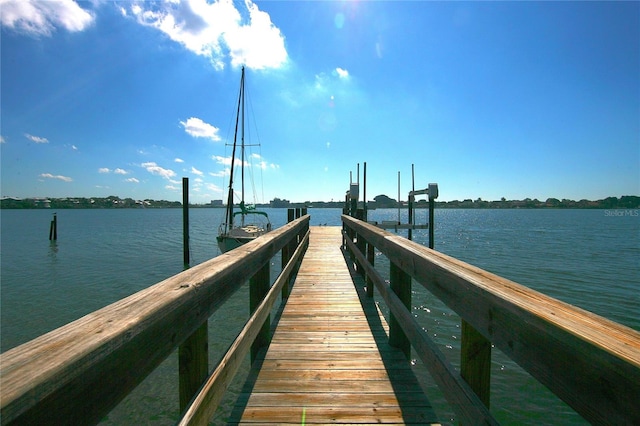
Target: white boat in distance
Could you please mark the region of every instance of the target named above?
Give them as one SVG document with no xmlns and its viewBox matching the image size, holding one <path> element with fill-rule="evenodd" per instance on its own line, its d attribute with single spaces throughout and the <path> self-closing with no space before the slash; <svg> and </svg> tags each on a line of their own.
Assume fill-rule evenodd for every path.
<svg viewBox="0 0 640 426">
<path fill-rule="evenodd" d="M 232 153 L 229 186 L 225 219 L 219 228 L 219 234 L 216 239 L 222 253 L 232 250 L 270 231 L 272 227 L 267 213 L 256 210 L 254 206 L 246 206 L 245 201 L 245 133 L 244 129 L 245 121 L 245 70 L 243 66 L 241 77 Z M 234 177 L 236 154 L 237 147 L 240 149 L 241 189 L 241 200 L 238 206 L 238 210 L 234 210 Z M 240 140 L 238 146 L 238 136 Z"/>
</svg>

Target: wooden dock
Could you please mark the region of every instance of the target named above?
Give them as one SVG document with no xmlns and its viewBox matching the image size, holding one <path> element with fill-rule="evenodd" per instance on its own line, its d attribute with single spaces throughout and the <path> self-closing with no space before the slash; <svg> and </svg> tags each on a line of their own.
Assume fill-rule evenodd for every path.
<svg viewBox="0 0 640 426">
<path fill-rule="evenodd" d="M 437 419 L 406 358 L 408 353 L 420 360 L 462 424 L 498 424 L 490 412 L 492 350 L 500 350 L 592 424 L 640 424 L 640 332 L 558 300 L 344 214 L 341 227 L 309 227 L 310 215 L 303 215 L 245 245 L 179 273 L 0 355 L 0 424 L 97 424 L 170 355 L 178 349 L 179 426 L 208 425 L 248 353 L 254 360 L 249 377 L 228 420 L 230 424 L 433 424 Z M 453 366 L 412 315 L 411 285 L 421 285 L 461 317 L 460 367 Z M 244 284 L 248 282 L 250 318 L 219 362 L 209 367 L 207 333 L 209 318 Z M 384 279 L 375 263 L 378 255 L 387 260 L 389 280 Z M 274 282 L 270 276 L 270 266 L 279 256 L 283 268 Z M 389 327 L 378 309 L 377 302 L 389 310 Z M 228 326 L 223 320 L 214 326 Z M 366 274 L 366 290 L 361 274 Z"/>
<path fill-rule="evenodd" d="M 342 236 L 340 227 L 311 227 L 309 248 L 304 258 L 268 349 L 255 363 L 244 391 L 230 420 L 231 424 L 281 424 L 285 423 L 306 424 L 428 424 L 436 422 L 435 415 L 407 360 L 402 351 L 388 345 L 387 325 L 373 300 L 365 296 L 361 286 L 358 290 L 353 281 L 362 284 L 362 280 L 350 270 L 340 249 Z"/>
</svg>

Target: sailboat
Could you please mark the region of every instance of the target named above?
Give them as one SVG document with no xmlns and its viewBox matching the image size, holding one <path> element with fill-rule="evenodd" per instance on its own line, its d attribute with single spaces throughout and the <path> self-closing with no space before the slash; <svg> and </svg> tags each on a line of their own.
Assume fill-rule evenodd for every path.
<svg viewBox="0 0 640 426">
<path fill-rule="evenodd" d="M 228 196 L 226 208 L 225 221 L 220 225 L 217 240 L 220 250 L 224 253 L 240 246 L 270 231 L 272 227 L 267 213 L 256 210 L 254 206 L 250 206 L 245 203 L 245 146 L 245 97 L 245 69 L 243 66 L 241 77 L 232 153 Z M 234 209 L 234 175 L 236 164 L 236 152 L 239 147 L 240 153 L 241 186 L 241 200 L 238 206 L 239 210 Z"/>
</svg>

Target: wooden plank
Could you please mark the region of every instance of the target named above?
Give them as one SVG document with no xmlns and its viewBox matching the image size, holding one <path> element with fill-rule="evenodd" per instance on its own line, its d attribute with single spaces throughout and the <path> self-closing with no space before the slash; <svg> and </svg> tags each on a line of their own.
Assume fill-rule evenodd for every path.
<svg viewBox="0 0 640 426">
<path fill-rule="evenodd" d="M 403 424 L 410 423 L 429 424 L 435 421 L 436 417 L 402 352 L 388 345 L 387 337 L 388 327 L 373 303 L 364 309 L 340 248 L 341 238 L 340 228 L 312 227 L 309 248 L 304 258 L 268 349 L 258 363 L 261 369 L 253 369 L 229 422 L 235 424 L 364 424 Z M 371 329 L 372 316 L 376 317 L 377 328 Z"/>
</svg>

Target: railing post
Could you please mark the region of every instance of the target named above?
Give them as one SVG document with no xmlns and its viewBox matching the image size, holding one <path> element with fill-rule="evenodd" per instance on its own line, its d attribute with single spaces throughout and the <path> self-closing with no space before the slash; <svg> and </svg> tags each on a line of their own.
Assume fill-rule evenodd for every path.
<svg viewBox="0 0 640 426">
<path fill-rule="evenodd" d="M 470 325 L 466 321 L 462 320 L 461 331 L 461 375 L 488 409 L 490 405 L 490 381 L 491 359 L 491 342 Z"/>
<path fill-rule="evenodd" d="M 367 260 L 373 267 L 375 256 L 375 248 L 373 244 L 367 241 Z M 374 285 L 371 277 L 367 276 L 366 284 L 367 283 L 366 293 L 368 297 L 374 297 Z"/>
<path fill-rule="evenodd" d="M 270 265 L 268 261 L 264 266 L 259 269 L 250 279 L 250 313 L 253 314 L 269 291 Z M 268 345 L 270 333 L 270 316 L 269 315 L 262 326 L 262 327 L 251 348 L 251 364 L 255 361 L 258 352 L 260 348 Z"/>
<path fill-rule="evenodd" d="M 411 277 L 400 268 L 392 262 L 390 262 L 390 288 L 399 298 L 407 309 L 411 311 Z M 408 359 L 410 359 L 411 353 L 411 345 L 409 340 L 393 314 L 390 314 L 389 329 L 389 344 L 394 347 L 400 348 Z"/>
<path fill-rule="evenodd" d="M 183 412 L 192 398 L 197 392 L 206 379 L 208 372 L 208 321 L 205 320 L 178 348 L 179 360 L 179 402 L 180 412 Z M 183 177 L 182 181 L 183 187 L 183 260 L 185 269 L 190 268 L 189 235 L 189 193 L 188 178 Z"/>
<path fill-rule="evenodd" d="M 179 404 L 181 414 L 187 408 L 190 401 L 197 392 L 207 377 L 208 373 L 208 322 L 204 321 L 200 327 L 179 346 Z"/>
<path fill-rule="evenodd" d="M 356 246 L 360 252 L 364 255 L 366 254 L 366 241 L 364 237 L 356 232 Z M 365 276 L 364 267 L 360 263 L 356 261 L 356 269 L 360 275 Z M 364 219 L 364 209 L 357 209 L 356 213 L 356 217 L 359 221 Z"/>
<path fill-rule="evenodd" d="M 428 210 L 429 220 L 428 227 L 429 243 L 429 248 L 434 249 L 434 216 L 435 200 L 430 193 L 429 198 L 429 206 Z"/>
<path fill-rule="evenodd" d="M 295 250 L 293 239 L 286 244 L 284 246 L 281 251 L 281 269 L 283 270 L 289 261 L 292 254 Z M 287 299 L 289 295 L 290 278 L 283 286 L 281 295 L 282 299 Z M 288 209 L 288 224 L 294 220 L 295 211 L 292 209 Z"/>
</svg>

